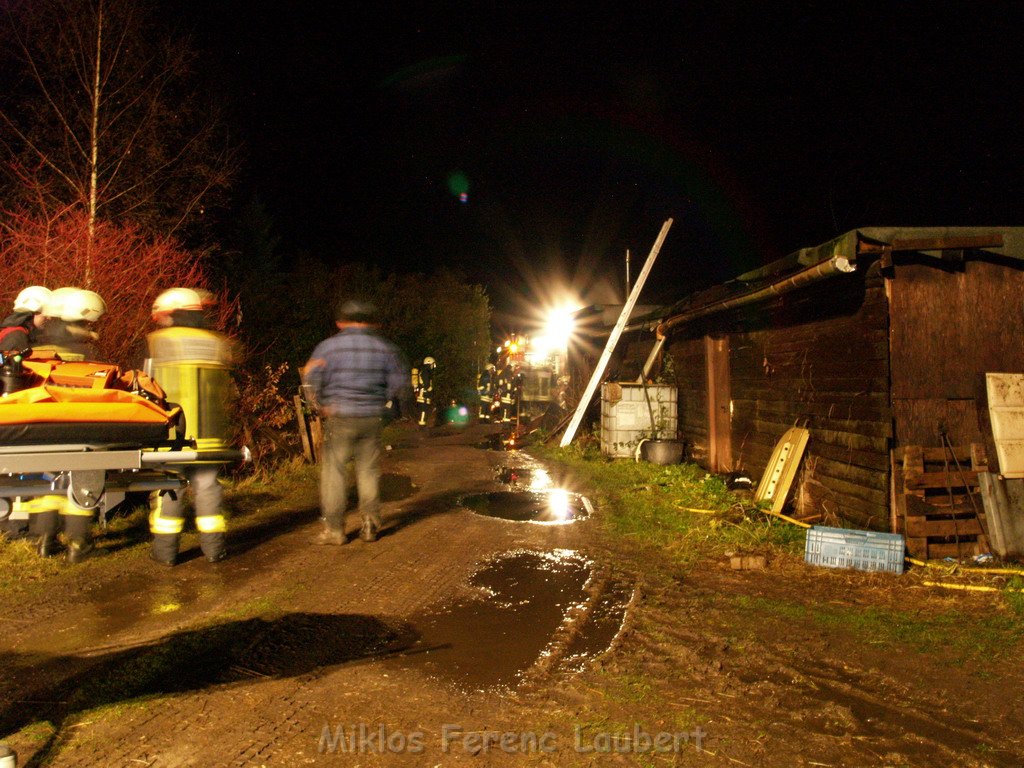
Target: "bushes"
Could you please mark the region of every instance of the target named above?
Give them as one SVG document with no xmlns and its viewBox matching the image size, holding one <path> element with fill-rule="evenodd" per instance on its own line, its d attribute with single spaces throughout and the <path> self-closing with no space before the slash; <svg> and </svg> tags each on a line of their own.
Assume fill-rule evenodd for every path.
<svg viewBox="0 0 1024 768">
<path fill-rule="evenodd" d="M 199 255 L 184 249 L 173 238 L 148 235 L 139 227 L 99 221 L 91 237 L 85 213 L 71 211 L 50 219 L 6 212 L 0 236 L 0 268 L 5 276 L 0 298 L 5 304 L 5 316 L 18 292 L 26 286 L 38 284 L 52 289 L 65 286 L 74 286 L 97 291 L 106 303 L 109 312 L 97 325 L 100 336 L 98 346 L 101 358 L 128 367 L 138 367 L 145 353 L 145 336 L 153 327 L 150 316 L 153 300 L 162 291 L 173 286 L 210 287 Z M 224 321 L 234 312 L 222 290 L 221 313 Z"/>
<path fill-rule="evenodd" d="M 295 418 L 293 404 L 281 393 L 281 380 L 288 370 L 288 363 L 283 363 L 274 367 L 266 365 L 256 370 L 239 369 L 236 373 L 238 388 L 237 410 L 238 416 L 236 439 L 238 444 L 248 447 L 252 455 L 252 464 L 240 468 L 239 472 L 266 476 L 282 460 L 296 454 L 298 450 L 298 436 L 295 430 L 288 428 Z"/>
</svg>

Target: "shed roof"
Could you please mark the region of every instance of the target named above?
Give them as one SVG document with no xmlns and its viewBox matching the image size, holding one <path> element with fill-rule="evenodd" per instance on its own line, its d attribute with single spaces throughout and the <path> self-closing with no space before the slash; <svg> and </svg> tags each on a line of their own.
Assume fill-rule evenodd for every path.
<svg viewBox="0 0 1024 768">
<path fill-rule="evenodd" d="M 1024 262 L 1024 227 L 871 227 L 852 230 L 818 246 L 801 249 L 771 263 L 727 282 L 689 295 L 672 306 L 658 318 L 651 317 L 634 319 L 632 326 L 661 326 L 663 330 L 683 324 L 690 320 L 741 305 L 766 300 L 805 284 L 832 276 L 855 271 L 858 257 L 865 255 L 886 258 L 897 252 L 913 252 L 941 260 L 947 260 L 966 251 L 980 251 Z"/>
</svg>

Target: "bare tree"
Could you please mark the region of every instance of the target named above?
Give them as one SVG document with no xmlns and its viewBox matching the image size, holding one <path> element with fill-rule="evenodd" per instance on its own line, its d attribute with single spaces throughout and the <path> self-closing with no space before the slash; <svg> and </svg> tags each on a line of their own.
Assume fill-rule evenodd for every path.
<svg viewBox="0 0 1024 768">
<path fill-rule="evenodd" d="M 131 223 L 162 235 L 174 235 L 187 241 L 202 232 L 204 213 L 220 202 L 236 167 L 235 152 L 218 117 L 194 78 L 195 53 L 188 41 L 156 23 L 154 8 L 147 0 L 22 0 L 4 3 L 7 63 L 17 74 L 0 100 L 0 147 L 7 155 L 7 207 L 38 210 L 38 215 L 48 219 L 70 208 L 85 211 L 88 224 L 83 276 L 86 284 L 92 283 L 93 251 L 98 221 L 104 220 Z"/>
<path fill-rule="evenodd" d="M 12 211 L 4 212 L 5 226 L 0 232 L 0 271 L 5 277 L 0 290 L 0 306 L 10 307 L 16 293 L 24 286 L 35 284 L 57 287 L 89 284 L 107 303 L 111 316 L 100 321 L 99 359 L 137 363 L 141 359 L 145 334 L 150 328 L 150 311 L 155 297 L 168 286 L 182 285 L 211 288 L 218 297 L 218 328 L 227 329 L 238 305 L 208 276 L 202 254 L 182 248 L 173 237 L 153 235 L 132 224 L 120 224 L 101 219 L 91 223 L 86 212 L 73 210 L 47 219 Z M 86 278 L 86 248 L 92 249 L 92 277 Z"/>
</svg>

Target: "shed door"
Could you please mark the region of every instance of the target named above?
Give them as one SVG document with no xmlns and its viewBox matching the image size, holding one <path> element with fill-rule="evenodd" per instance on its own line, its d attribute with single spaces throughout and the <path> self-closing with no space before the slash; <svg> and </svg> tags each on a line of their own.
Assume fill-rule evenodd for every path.
<svg viewBox="0 0 1024 768">
<path fill-rule="evenodd" d="M 896 445 L 942 446 L 940 430 L 945 429 L 954 446 L 985 441 L 992 461 L 994 448 L 988 432 L 985 402 L 985 374 L 991 372 L 1024 372 L 1024 315 L 1018 310 L 1024 289 L 1024 270 L 990 262 L 967 260 L 957 269 L 947 269 L 928 264 L 898 264 L 889 285 L 891 321 L 891 383 Z"/>
<path fill-rule="evenodd" d="M 708 426 L 709 441 L 708 464 L 712 472 L 728 472 L 733 470 L 731 443 L 731 397 L 728 337 L 717 339 L 707 336 L 705 342 L 708 383 Z"/>
</svg>

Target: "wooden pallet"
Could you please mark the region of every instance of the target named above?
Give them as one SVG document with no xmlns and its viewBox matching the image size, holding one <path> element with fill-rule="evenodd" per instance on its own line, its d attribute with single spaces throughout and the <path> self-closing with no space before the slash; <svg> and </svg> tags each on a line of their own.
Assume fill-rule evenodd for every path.
<svg viewBox="0 0 1024 768">
<path fill-rule="evenodd" d="M 936 447 L 907 446 L 901 451 L 897 461 L 902 492 L 896 492 L 898 531 L 904 534 L 908 551 L 912 557 L 921 559 L 962 558 L 989 551 L 978 473 L 988 471 L 987 459 L 983 444 L 976 443 L 964 446 Z"/>
</svg>

